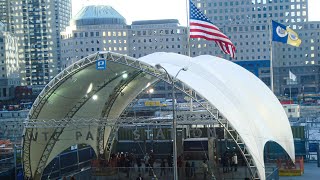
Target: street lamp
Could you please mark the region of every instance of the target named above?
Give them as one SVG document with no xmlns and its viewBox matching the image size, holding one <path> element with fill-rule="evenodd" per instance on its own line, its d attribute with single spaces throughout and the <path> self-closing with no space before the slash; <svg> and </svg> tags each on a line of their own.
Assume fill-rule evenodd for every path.
<svg viewBox="0 0 320 180">
<path fill-rule="evenodd" d="M 177 131 L 176 113 L 175 95 L 175 87 L 174 85 L 175 81 L 173 80 L 177 77 L 181 70 L 186 71 L 187 71 L 187 68 L 181 68 L 177 73 L 173 79 L 164 67 L 163 68 L 160 64 L 156 64 L 155 67 L 160 70 L 160 69 L 164 70 L 167 75 L 169 78 L 171 82 L 172 88 L 172 103 L 173 109 L 172 107 L 173 115 L 173 120 L 172 124 L 173 132 L 173 164 L 174 176 L 174 180 L 178 180 L 178 176 L 177 161 L 177 136 L 176 129 Z"/>
</svg>

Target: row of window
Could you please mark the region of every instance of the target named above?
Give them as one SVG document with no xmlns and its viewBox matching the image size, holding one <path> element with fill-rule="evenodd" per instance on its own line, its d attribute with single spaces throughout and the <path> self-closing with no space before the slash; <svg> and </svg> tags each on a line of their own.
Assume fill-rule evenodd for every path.
<svg viewBox="0 0 320 180">
<path fill-rule="evenodd" d="M 144 36 L 149 35 L 147 36 L 156 35 L 169 35 L 185 33 L 185 30 L 183 29 L 174 29 L 168 30 L 168 29 L 166 30 L 151 30 L 133 31 L 131 32 L 131 36 Z M 127 32 L 125 31 L 111 31 L 105 32 L 106 31 L 102 32 L 102 34 L 103 37 L 125 37 L 127 36 Z M 100 32 L 74 32 L 73 35 L 74 38 L 81 37 L 98 37 L 100 36 Z M 61 35 L 62 40 L 63 39 L 66 39 L 71 38 L 71 34 L 66 34 L 68 35 Z"/>
<path fill-rule="evenodd" d="M 152 49 L 150 50 L 155 49 L 153 50 L 160 49 L 169 49 L 173 50 L 173 49 L 177 48 L 179 49 L 183 47 L 184 46 L 178 45 L 160 45 L 156 46 L 150 46 L 146 47 L 148 46 L 145 46 L 141 47 L 143 46 L 135 47 L 136 46 L 132 47 L 132 49 L 133 51 L 145 49 L 145 50 L 148 49 Z"/>
<path fill-rule="evenodd" d="M 91 52 L 89 51 L 93 52 L 102 50 L 105 51 L 127 51 L 127 47 L 104 47 L 100 49 L 99 47 L 95 48 L 86 48 L 72 49 L 62 50 L 63 53 L 74 52 Z"/>
<path fill-rule="evenodd" d="M 283 59 L 288 58 L 296 58 L 299 56 L 295 55 L 283 55 Z M 313 53 L 312 52 L 309 56 L 309 54 L 305 54 L 304 57 L 306 58 L 310 57 L 311 58 L 315 58 L 315 54 Z M 302 58 L 303 56 L 301 53 L 299 57 Z M 318 57 L 320 57 L 320 54 L 318 54 Z"/>
<path fill-rule="evenodd" d="M 309 46 L 311 47 L 305 47 L 306 52 L 308 50 L 314 51 L 315 49 L 315 47 L 313 46 Z M 298 47 L 300 48 L 297 47 L 292 48 L 293 51 L 296 51 L 298 49 L 303 50 L 303 47 Z M 282 50 L 284 53 L 287 49 L 287 51 L 291 51 L 291 48 L 282 48 Z M 320 50 L 320 46 L 316 49 Z"/>
<path fill-rule="evenodd" d="M 80 32 L 78 33 L 74 33 L 73 36 L 74 38 L 81 37 L 89 37 L 90 34 L 90 37 L 99 37 L 100 36 L 100 32 L 89 32 L 91 33 L 87 32 Z M 63 36 L 62 35 L 62 39 L 69 37 L 67 36 L 68 37 Z"/>
<path fill-rule="evenodd" d="M 312 60 L 311 61 L 297 62 L 298 61 L 290 62 L 291 61 L 287 62 L 283 62 L 282 65 L 284 66 L 291 65 L 289 66 L 294 65 L 315 65 L 316 63 L 320 64 L 320 61 L 316 61 Z"/>
<path fill-rule="evenodd" d="M 183 34 L 185 34 L 185 29 L 167 29 L 165 30 L 150 30 L 146 31 L 148 30 L 138 31 L 132 31 L 131 34 L 133 36 L 144 36 L 165 35 Z"/>
<path fill-rule="evenodd" d="M 208 6 L 210 7 L 225 6 L 223 7 L 232 6 L 245 5 L 249 5 L 250 3 L 249 1 L 226 1 L 222 0 L 221 2 L 208 3 Z M 273 0 L 252 0 L 251 3 L 251 4 L 265 4 L 280 3 L 285 3 L 292 2 L 290 3 L 298 2 L 296 3 L 305 2 L 305 0 Z M 201 6 L 201 5 L 202 4 L 198 5 Z M 204 6 L 206 5 L 205 3 Z"/>
<path fill-rule="evenodd" d="M 171 41 L 172 42 L 177 41 L 181 41 L 181 38 L 180 37 L 174 38 L 175 37 L 171 38 L 161 38 L 157 39 L 159 38 L 150 39 L 152 38 L 148 39 L 137 39 L 139 40 L 134 39 L 133 38 L 132 43 L 137 43 L 135 42 L 140 43 L 153 42 L 157 43 L 158 42 L 167 42 Z"/>
<path fill-rule="evenodd" d="M 132 54 L 132 57 L 137 58 L 138 58 L 148 55 L 147 53 L 142 53 L 144 54 Z M 187 55 L 187 52 L 179 52 L 181 51 L 176 52 L 171 50 L 172 51 L 166 51 L 169 52 L 175 52 L 175 53 Z"/>
<path fill-rule="evenodd" d="M 103 40 L 103 44 L 123 44 L 121 43 L 126 44 L 127 42 L 127 40 L 116 39 L 112 40 L 111 39 L 107 40 Z M 61 45 L 64 46 L 79 45 L 83 45 L 84 43 L 84 41 L 67 41 L 69 42 L 65 42 Z M 90 42 L 88 41 L 85 42 L 85 44 L 100 44 L 100 40 L 91 40 Z"/>
</svg>

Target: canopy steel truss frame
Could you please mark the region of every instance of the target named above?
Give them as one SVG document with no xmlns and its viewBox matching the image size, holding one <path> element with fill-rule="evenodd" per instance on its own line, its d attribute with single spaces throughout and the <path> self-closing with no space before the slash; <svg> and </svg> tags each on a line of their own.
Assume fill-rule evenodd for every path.
<svg viewBox="0 0 320 180">
<path fill-rule="evenodd" d="M 130 78 L 126 80 L 122 80 L 117 86 L 104 105 L 100 116 L 101 118 L 106 117 L 108 117 L 111 110 L 113 106 L 112 106 L 116 100 L 119 95 L 121 95 L 122 90 L 133 80 L 142 73 L 139 71 L 128 77 Z M 97 142 L 97 147 L 99 154 L 98 156 L 100 156 L 104 153 L 105 149 L 104 143 L 105 127 L 107 126 L 99 126 L 98 129 L 97 139 L 98 143 Z M 115 126 L 113 126 L 110 134 L 113 135 L 114 132 L 116 132 Z"/>
<path fill-rule="evenodd" d="M 60 73 L 44 88 L 36 100 L 29 114 L 29 119 L 37 121 L 37 118 L 42 108 L 48 99 L 59 86 L 73 75 L 102 58 L 108 61 L 124 65 L 138 70 L 155 77 L 168 83 L 168 84 L 172 84 L 169 75 L 156 69 L 152 66 L 130 57 L 115 53 L 107 52 L 101 52 L 89 56 L 76 62 Z M 174 84 L 175 88 L 191 98 L 205 108 L 218 123 L 226 131 L 236 144 L 241 153 L 244 158 L 251 175 L 251 179 L 260 179 L 256 165 L 250 152 L 247 148 L 241 137 L 232 125 L 227 120 L 223 121 L 220 119 L 225 119 L 213 105 L 206 106 L 201 101 L 203 98 L 194 91 L 191 87 L 187 87 L 184 83 L 176 79 Z M 55 143 L 54 141 L 49 141 L 38 165 L 34 179 L 40 179 L 46 163 Z M 23 158 L 25 174 L 32 177 L 31 167 L 30 150 L 31 140 L 24 139 L 23 154 Z M 33 128 L 26 128 L 25 133 L 32 133 Z M 57 135 L 62 133 L 63 127 L 58 127 Z M 66 117 L 66 119 L 70 120 L 71 116 Z M 79 110 L 79 106 L 74 108 Z M 99 133 L 100 136 L 104 133 Z M 75 113 L 71 112 L 69 113 L 73 114 Z M 102 139 L 99 136 L 98 139 Z"/>
<path fill-rule="evenodd" d="M 143 126 L 172 126 L 172 118 L 163 118 L 159 119 L 159 117 L 149 116 L 144 116 L 142 117 L 129 117 L 112 119 L 108 119 L 104 118 L 102 119 L 91 118 L 87 119 L 83 118 L 61 119 L 62 120 L 48 119 L 35 119 L 29 120 L 24 123 L 26 128 L 47 128 L 70 127 L 113 127 L 115 126 L 120 127 Z M 184 119 L 181 118 L 177 120 L 178 125 L 211 125 L 218 122 L 213 119 L 204 119 L 200 120 L 196 118 Z M 227 121 L 225 120 L 219 120 L 222 121 Z"/>
</svg>

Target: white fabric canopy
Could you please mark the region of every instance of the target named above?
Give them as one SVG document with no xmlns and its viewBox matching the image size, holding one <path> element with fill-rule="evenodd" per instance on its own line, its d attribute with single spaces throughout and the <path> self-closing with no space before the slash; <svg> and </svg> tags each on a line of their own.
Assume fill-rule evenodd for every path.
<svg viewBox="0 0 320 180">
<path fill-rule="evenodd" d="M 110 52 L 99 52 L 107 61 L 107 70 L 97 70 L 95 65 L 100 56 L 94 54 L 80 60 L 63 71 L 52 80 L 41 93 L 33 105 L 29 116 L 38 119 L 54 119 L 58 120 L 66 118 L 117 118 L 129 103 L 141 93 L 148 85 L 156 81 L 156 77 L 151 75 L 143 69 L 139 69 L 139 64 L 152 72 L 152 66 L 160 64 L 174 77 L 182 67 L 187 67 L 188 71 L 181 71 L 176 78 L 194 90 L 219 110 L 240 135 L 254 159 L 261 179 L 265 179 L 265 175 L 263 155 L 264 146 L 267 141 L 275 141 L 285 149 L 294 161 L 294 147 L 291 129 L 286 114 L 278 100 L 265 84 L 252 74 L 243 68 L 229 61 L 213 56 L 201 56 L 193 58 L 187 56 L 171 53 L 153 53 L 138 60 L 133 58 Z M 42 156 L 44 166 L 48 164 L 52 159 L 64 150 L 74 144 L 87 144 L 93 147 L 96 153 L 98 152 L 97 127 L 88 127 L 79 128 L 66 127 L 60 135 L 58 141 L 51 141 L 52 148 L 46 148 L 50 139 L 40 135 L 44 133 L 50 138 L 56 129 L 34 129 L 39 135 L 38 140 L 32 140 L 26 135 L 24 139 L 24 145 L 30 142 L 30 149 L 24 149 L 24 166 L 30 169 L 27 175 L 35 175 L 36 170 L 42 171 L 40 161 Z M 117 93 L 117 86 L 128 81 L 120 96 L 115 96 L 114 102 L 109 104 L 110 97 Z M 106 144 L 110 134 L 110 127 L 105 127 L 103 143 Z M 98 98 L 94 100 L 88 93 L 90 85 Z M 92 134 L 94 140 L 83 138 L 89 130 Z M 78 139 L 74 137 L 74 133 L 80 133 L 84 136 Z M 129 76 L 125 80 L 121 75 L 125 73 Z M 106 108 L 111 109 L 107 114 L 103 113 Z M 136 63 L 138 67 L 130 67 Z M 112 61 L 111 57 L 117 59 Z"/>
<path fill-rule="evenodd" d="M 171 76 L 175 76 L 181 68 L 187 67 L 188 71 L 182 71 L 178 74 L 177 78 L 193 89 L 217 108 L 236 130 L 240 135 L 244 142 L 247 146 L 256 164 L 261 179 L 265 179 L 264 159 L 263 158 L 264 147 L 267 141 L 272 141 L 276 142 L 284 148 L 293 161 L 295 158 L 293 137 L 289 121 L 282 106 L 276 97 L 268 87 L 263 82 L 250 72 L 238 65 L 229 61 L 214 56 L 204 55 L 193 58 L 187 56 L 171 53 L 155 53 L 141 58 L 139 60 L 152 65 L 159 64 L 165 68 Z"/>
</svg>

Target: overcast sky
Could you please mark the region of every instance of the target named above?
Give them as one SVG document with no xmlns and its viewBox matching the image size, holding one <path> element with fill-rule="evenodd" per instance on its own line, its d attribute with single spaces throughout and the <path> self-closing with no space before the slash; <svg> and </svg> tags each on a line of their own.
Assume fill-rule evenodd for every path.
<svg viewBox="0 0 320 180">
<path fill-rule="evenodd" d="M 83 5 L 89 4 L 97 4 L 110 5 L 122 15 L 127 20 L 127 24 L 131 24 L 132 21 L 140 20 L 161 19 L 178 19 L 181 25 L 185 25 L 185 27 L 187 23 L 186 0 L 72 0 L 73 14 L 77 13 Z M 320 5 L 320 0 L 308 0 L 309 4 L 309 21 L 320 21 L 320 15 L 319 11 Z"/>
</svg>

